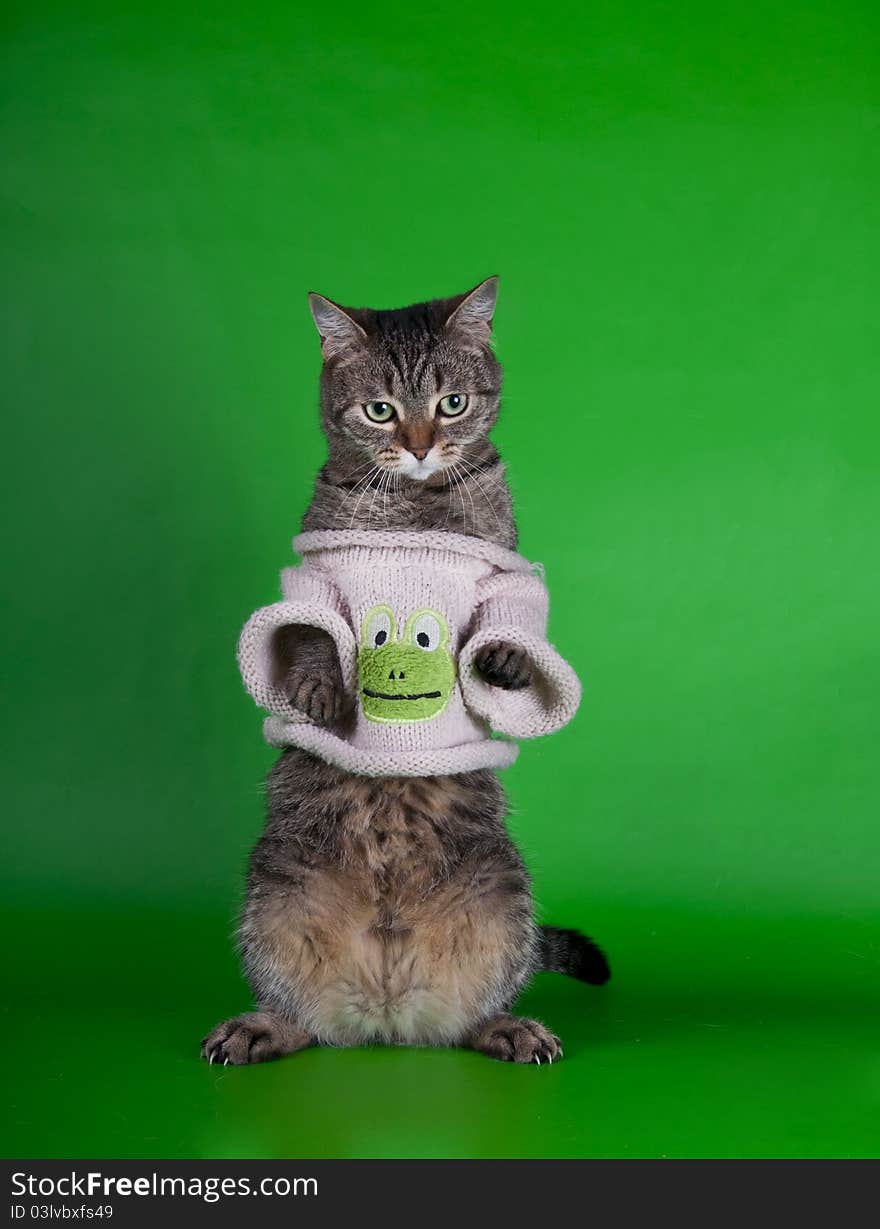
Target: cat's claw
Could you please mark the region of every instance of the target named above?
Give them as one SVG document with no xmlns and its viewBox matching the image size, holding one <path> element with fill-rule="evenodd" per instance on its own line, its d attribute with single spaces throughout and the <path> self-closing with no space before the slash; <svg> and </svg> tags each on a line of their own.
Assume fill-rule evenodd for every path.
<svg viewBox="0 0 880 1229">
<path fill-rule="evenodd" d="M 541 1061 L 538 1055 L 536 1053 L 534 1056 L 534 1060 L 536 1064 L 541 1065 Z"/>
<path fill-rule="evenodd" d="M 201 1041 L 200 1051 L 202 1058 L 211 1065 L 235 1066 L 261 1062 L 287 1054 L 311 1044 L 312 1038 L 286 1019 L 267 1011 L 246 1013 L 223 1022 Z"/>
</svg>

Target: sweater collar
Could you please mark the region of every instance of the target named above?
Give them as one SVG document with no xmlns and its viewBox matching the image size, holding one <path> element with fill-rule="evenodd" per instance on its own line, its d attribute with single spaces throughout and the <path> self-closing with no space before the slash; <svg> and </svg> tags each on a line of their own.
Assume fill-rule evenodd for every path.
<svg viewBox="0 0 880 1229">
<path fill-rule="evenodd" d="M 300 555 L 354 547 L 361 547 L 388 550 L 411 550 L 449 552 L 483 560 L 506 571 L 521 572 L 534 572 L 534 565 L 516 552 L 474 536 L 434 530 L 413 531 L 359 530 L 321 530 L 302 533 L 293 538 L 293 549 Z"/>
</svg>

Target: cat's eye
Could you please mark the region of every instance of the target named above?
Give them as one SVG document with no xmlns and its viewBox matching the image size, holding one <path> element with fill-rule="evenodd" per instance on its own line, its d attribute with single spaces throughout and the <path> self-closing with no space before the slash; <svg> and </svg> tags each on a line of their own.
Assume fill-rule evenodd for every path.
<svg viewBox="0 0 880 1229">
<path fill-rule="evenodd" d="M 466 409 L 468 405 L 468 398 L 466 394 L 460 393 L 451 393 L 444 396 L 438 404 L 438 411 L 443 415 L 449 417 L 455 417 L 461 415 Z"/>
<path fill-rule="evenodd" d="M 394 631 L 394 622 L 393 617 L 389 609 L 385 607 L 376 607 L 366 618 L 364 628 L 364 640 L 368 647 L 379 648 L 390 641 L 393 637 Z"/>
<path fill-rule="evenodd" d="M 363 408 L 366 416 L 373 422 L 382 424 L 390 422 L 395 416 L 396 412 L 394 406 L 387 402 L 381 401 L 371 401 L 364 404 Z"/>
<path fill-rule="evenodd" d="M 436 616 L 430 613 L 421 613 L 414 618 L 410 629 L 410 638 L 415 645 L 426 651 L 432 651 L 440 645 L 442 638 L 441 626 Z"/>
</svg>

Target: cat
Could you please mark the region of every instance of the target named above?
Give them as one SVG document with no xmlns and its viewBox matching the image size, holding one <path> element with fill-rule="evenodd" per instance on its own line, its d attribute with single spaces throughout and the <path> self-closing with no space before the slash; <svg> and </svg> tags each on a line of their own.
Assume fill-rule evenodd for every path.
<svg viewBox="0 0 880 1229">
<path fill-rule="evenodd" d="M 354 775 L 296 747 L 284 750 L 267 778 L 267 825 L 251 856 L 239 936 L 240 952 L 258 1010 L 225 1020 L 203 1039 L 200 1053 L 211 1062 L 246 1064 L 277 1058 L 316 1043 L 343 1045 L 379 1043 L 466 1046 L 498 1059 L 539 1065 L 563 1056 L 559 1038 L 542 1023 L 511 1014 L 516 997 L 535 971 L 557 971 L 598 986 L 611 975 L 602 949 L 579 932 L 535 924 L 528 872 L 505 827 L 506 799 L 495 771 L 483 770 L 420 778 Z M 518 536 L 503 464 L 489 436 L 499 411 L 502 371 L 490 344 L 498 282 L 492 276 L 468 293 L 393 310 L 348 309 L 314 293 L 308 297 L 323 351 L 320 408 L 329 451 L 303 522 L 303 530 L 439 530 L 476 537 L 514 550 Z M 347 702 L 334 641 L 318 628 L 292 627 L 283 634 L 284 688 L 292 706 L 322 727 L 345 722 Z M 531 665 L 521 649 L 495 640 L 481 650 L 474 665 L 491 686 L 514 691 L 529 685 Z"/>
</svg>

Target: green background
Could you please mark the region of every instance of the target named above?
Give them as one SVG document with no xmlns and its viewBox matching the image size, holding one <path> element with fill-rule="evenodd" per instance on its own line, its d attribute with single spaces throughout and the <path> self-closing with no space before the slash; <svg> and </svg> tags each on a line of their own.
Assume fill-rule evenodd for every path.
<svg viewBox="0 0 880 1229">
<path fill-rule="evenodd" d="M 4 15 L 3 153 L 5 610 L 3 627 L 6 996 L 4 1153 L 41 1156 L 863 1156 L 876 1154 L 880 1099 L 878 895 L 878 335 L 880 12 L 874 2 L 679 4 L 618 2 L 522 7 L 496 0 L 446 11 L 400 4 L 56 4 L 35 0 Z M 509 464 L 525 553 L 545 562 L 552 594 L 552 637 L 586 681 L 585 705 L 561 735 L 527 746 L 508 775 L 513 830 L 533 871 L 542 918 L 584 928 L 609 948 L 616 976 L 601 992 L 544 974 L 523 1003 L 562 1034 L 566 1060 L 554 1068 L 522 1069 L 461 1051 L 312 1051 L 257 1069 L 211 1070 L 196 1057 L 202 1033 L 248 1003 L 229 940 L 246 855 L 261 826 L 261 781 L 272 759 L 233 664 L 237 630 L 252 609 L 271 600 L 323 451 L 316 410 L 319 353 L 304 293 L 384 307 L 463 290 L 494 271 L 502 276 L 497 332 L 508 394 L 496 438 Z"/>
</svg>

